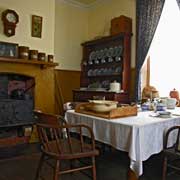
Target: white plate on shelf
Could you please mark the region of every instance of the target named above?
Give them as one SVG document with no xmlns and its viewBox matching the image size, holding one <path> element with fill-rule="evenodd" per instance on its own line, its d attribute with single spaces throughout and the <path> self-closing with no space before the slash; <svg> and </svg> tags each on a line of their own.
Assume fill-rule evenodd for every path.
<svg viewBox="0 0 180 180">
<path fill-rule="evenodd" d="M 92 51 L 89 56 L 89 60 L 92 61 L 94 59 L 95 55 L 95 51 Z"/>
<path fill-rule="evenodd" d="M 116 56 L 121 56 L 123 48 L 122 46 L 118 46 L 117 50 L 116 48 L 116 54 L 115 52 Z"/>
<path fill-rule="evenodd" d="M 92 76 L 93 74 L 93 70 L 91 69 L 89 69 L 87 73 L 88 76 Z"/>
</svg>

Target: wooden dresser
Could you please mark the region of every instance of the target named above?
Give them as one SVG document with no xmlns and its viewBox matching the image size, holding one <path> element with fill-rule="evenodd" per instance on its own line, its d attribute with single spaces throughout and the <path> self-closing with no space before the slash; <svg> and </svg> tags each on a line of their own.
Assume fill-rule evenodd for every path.
<svg viewBox="0 0 180 180">
<path fill-rule="evenodd" d="M 100 39 L 89 41 L 82 44 L 83 50 L 83 56 L 81 64 L 81 77 L 80 86 L 81 86 L 80 90 L 73 90 L 73 101 L 87 101 L 88 99 L 92 99 L 96 96 L 104 97 L 108 100 L 115 100 L 120 102 L 125 103 L 129 102 L 130 78 L 130 73 L 131 51 L 131 39 L 132 33 L 120 33 L 116 35 L 107 36 Z M 122 92 L 114 93 L 116 92 L 109 92 L 110 83 L 115 81 L 121 84 L 121 88 Z"/>
</svg>

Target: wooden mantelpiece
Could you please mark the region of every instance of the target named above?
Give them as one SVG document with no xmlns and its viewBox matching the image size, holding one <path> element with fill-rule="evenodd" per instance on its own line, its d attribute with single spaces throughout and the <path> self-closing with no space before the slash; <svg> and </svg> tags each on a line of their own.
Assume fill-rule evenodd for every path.
<svg viewBox="0 0 180 180">
<path fill-rule="evenodd" d="M 10 73 L 23 75 L 33 77 L 35 80 L 35 107 L 36 109 L 40 109 L 45 112 L 52 113 L 54 113 L 55 100 L 54 97 L 54 85 L 55 87 L 54 80 L 54 69 L 57 64 L 58 63 L 43 62 L 45 61 L 27 60 L 10 58 L 0 57 L 0 74 L 3 73 Z"/>
<path fill-rule="evenodd" d="M 24 64 L 28 64 L 40 66 L 42 68 L 53 67 L 58 66 L 58 63 L 50 62 L 41 61 L 37 60 L 32 60 L 18 59 L 10 58 L 0 57 L 0 64 L 1 62 L 4 63 L 2 62 L 7 63 L 13 63 Z"/>
</svg>

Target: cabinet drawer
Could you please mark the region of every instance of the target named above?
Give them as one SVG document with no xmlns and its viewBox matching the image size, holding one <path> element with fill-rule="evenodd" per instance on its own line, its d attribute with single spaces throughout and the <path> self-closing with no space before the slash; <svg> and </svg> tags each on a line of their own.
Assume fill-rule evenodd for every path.
<svg viewBox="0 0 180 180">
<path fill-rule="evenodd" d="M 87 101 L 91 99 L 94 99 L 95 96 L 105 97 L 106 100 L 113 100 L 117 101 L 121 103 L 129 103 L 129 97 L 128 93 L 120 93 L 108 92 L 86 91 L 82 91 L 74 90 L 73 93 L 73 101 L 78 102 L 83 102 Z"/>
</svg>

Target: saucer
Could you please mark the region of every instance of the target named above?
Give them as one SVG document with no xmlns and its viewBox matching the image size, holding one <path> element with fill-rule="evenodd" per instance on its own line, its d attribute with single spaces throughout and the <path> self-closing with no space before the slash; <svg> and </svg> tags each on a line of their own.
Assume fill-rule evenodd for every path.
<svg viewBox="0 0 180 180">
<path fill-rule="evenodd" d="M 171 112 L 165 111 L 161 111 L 163 112 L 159 112 L 159 117 L 164 118 L 170 118 L 171 116 Z"/>
</svg>

